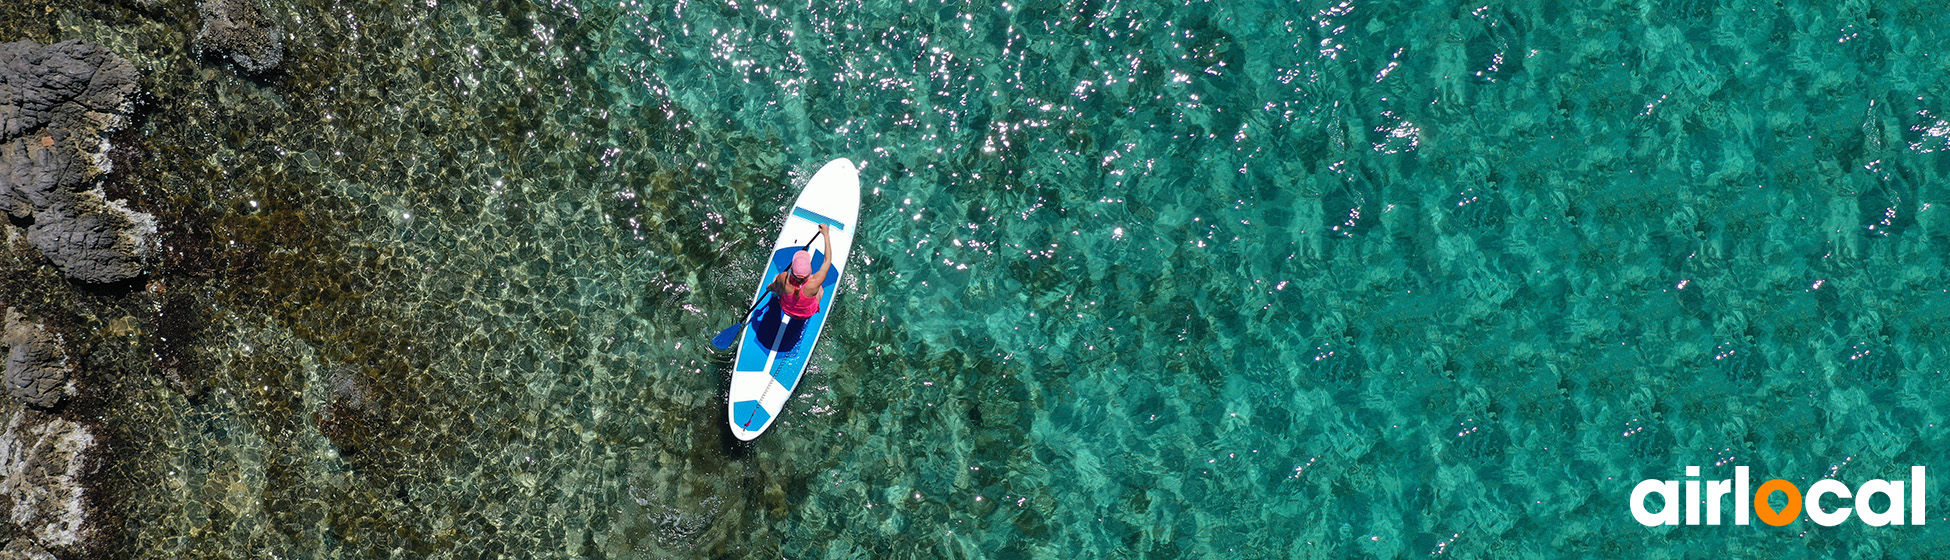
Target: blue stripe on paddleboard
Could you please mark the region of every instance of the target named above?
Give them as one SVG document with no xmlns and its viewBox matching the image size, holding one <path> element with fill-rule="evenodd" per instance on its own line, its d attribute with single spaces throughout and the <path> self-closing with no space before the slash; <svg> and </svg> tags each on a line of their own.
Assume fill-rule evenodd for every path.
<svg viewBox="0 0 1950 560">
<path fill-rule="evenodd" d="M 750 430 L 766 426 L 772 415 L 764 409 L 758 401 L 750 400 L 737 402 L 732 405 L 733 417 L 741 427 Z"/>
<path fill-rule="evenodd" d="M 763 320 L 764 315 L 760 314 L 753 321 L 753 325 L 746 327 L 734 371 L 759 371 L 763 369 L 770 352 L 763 347 L 757 335 L 756 322 Z M 768 311 L 774 305 L 768 304 L 767 309 L 762 311 Z"/>
<path fill-rule="evenodd" d="M 837 229 L 845 230 L 845 225 L 836 220 L 822 215 L 802 207 L 793 207 L 792 215 L 817 223 L 825 224 Z"/>
</svg>

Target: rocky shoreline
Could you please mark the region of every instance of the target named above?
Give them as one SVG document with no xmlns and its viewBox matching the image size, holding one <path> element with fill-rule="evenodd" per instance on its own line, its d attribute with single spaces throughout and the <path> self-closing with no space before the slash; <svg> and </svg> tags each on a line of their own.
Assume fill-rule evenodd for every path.
<svg viewBox="0 0 1950 560">
<path fill-rule="evenodd" d="M 265 352 L 263 364 L 230 362 L 256 343 L 227 344 L 214 338 L 234 332 L 213 323 L 273 323 L 282 303 L 268 296 L 347 275 L 320 237 L 333 230 L 320 223 L 348 224 L 308 181 L 272 172 L 290 157 L 315 166 L 322 151 L 291 140 L 320 121 L 314 107 L 330 87 L 313 82 L 345 69 L 342 60 L 312 56 L 300 43 L 319 40 L 317 28 L 288 34 L 281 12 L 293 6 L 249 0 L 29 0 L 0 4 L 0 215 L 0 371 L 8 389 L 0 410 L 0 560 L 230 555 L 236 546 L 211 543 L 226 528 L 275 522 L 282 532 L 318 525 L 291 501 L 306 494 L 293 485 L 288 456 L 268 462 L 248 449 L 277 437 L 304 440 L 328 463 L 401 461 L 374 423 L 389 419 L 383 393 L 361 392 L 317 407 L 265 391 L 266 381 L 211 380 L 212 372 L 275 372 L 286 376 L 268 386 L 303 389 L 307 379 L 289 354 Z M 336 386 L 365 390 L 364 370 L 338 367 L 330 378 Z M 249 422 L 209 419 L 244 409 L 266 411 Z M 180 442 L 215 435 L 208 447 Z"/>
<path fill-rule="evenodd" d="M 641 246 L 676 247 L 674 233 L 617 237 L 662 210 L 702 221 L 714 210 L 672 185 L 728 182 L 740 192 L 773 192 L 778 163 L 705 170 L 689 163 L 718 155 L 688 152 L 698 139 L 680 108 L 658 104 L 633 107 L 586 75 L 607 22 L 543 3 L 258 2 L 254 0 L 23 0 L 0 3 L 0 40 L 13 58 L 55 62 L 9 64 L 1 105 L 32 95 L 49 119 L 6 132 L 5 219 L 0 236 L 0 310 L 16 310 L 5 355 L 21 354 L 0 404 L 0 482 L 0 558 L 212 558 L 314 555 L 356 558 L 562 550 L 574 555 L 631 547 L 644 523 L 613 529 L 607 503 L 647 418 L 619 412 L 572 420 L 524 403 L 549 396 L 621 395 L 589 386 L 528 385 L 518 378 L 559 362 L 626 370 L 620 349 L 562 354 L 544 349 L 606 339 L 557 311 L 516 322 L 577 285 L 564 266 L 498 240 L 574 236 L 591 258 Z M 642 306 L 661 323 L 687 320 L 672 293 Z M 78 91 L 41 77 L 51 67 L 87 80 Z M 745 138 L 733 152 L 775 153 L 771 139 Z M 575 465 L 549 462 L 550 447 L 586 453 Z M 622 195 L 570 196 L 593 184 L 614 184 Z M 492 310 L 469 307 L 492 290 L 508 307 Z M 568 471 L 589 485 L 548 485 Z M 701 247 L 684 259 L 715 260 L 716 252 Z M 59 223 L 74 235 L 32 235 Z M 491 263 L 484 276 L 449 273 Z M 566 533 L 551 519 L 582 519 Z M 663 155 L 615 158 L 620 151 Z"/>
<path fill-rule="evenodd" d="M 24 227 L 26 241 L 62 275 L 85 286 L 126 282 L 145 275 L 156 229 L 154 218 L 104 194 L 100 180 L 111 171 L 106 135 L 126 125 L 133 108 L 138 76 L 130 62 L 100 46 L 75 40 L 49 45 L 20 41 L 0 44 L 0 207 L 15 227 Z M 61 415 L 61 405 L 78 390 L 62 335 L 8 307 L 0 324 L 0 354 L 5 354 L 4 378 L 7 395 L 17 402 L 0 440 L 0 510 L 6 511 L 6 539 L 0 558 L 79 557 L 105 548 L 98 525 L 103 512 L 87 497 L 98 494 L 90 477 L 102 455 L 91 427 Z"/>
<path fill-rule="evenodd" d="M 235 545 L 212 544 L 230 527 L 276 527 L 285 536 L 329 520 L 332 535 L 354 534 L 358 518 L 320 517 L 315 485 L 296 483 L 292 458 L 254 455 L 264 445 L 308 447 L 321 467 L 304 478 L 382 489 L 367 500 L 399 494 L 388 473 L 416 459 L 397 444 L 397 404 L 385 387 L 369 382 L 396 352 L 334 349 L 330 372 L 316 380 L 325 396 L 291 399 L 285 388 L 309 395 L 305 338 L 310 321 L 289 321 L 301 335 L 266 326 L 264 342 L 218 341 L 237 330 L 211 324 L 274 324 L 278 315 L 317 313 L 370 288 L 343 282 L 349 267 L 322 238 L 337 226 L 357 223 L 304 178 L 278 175 L 287 157 L 316 169 L 320 156 L 336 149 L 291 141 L 317 139 L 320 99 L 332 99 L 328 76 L 347 70 L 339 58 L 310 56 L 320 31 L 285 32 L 276 5 L 250 0 L 30 1 L 0 4 L 0 215 L 0 372 L 7 394 L 0 407 L 0 560 L 231 555 Z M 292 352 L 265 352 L 249 365 L 233 361 L 274 339 Z M 247 409 L 251 420 L 210 419 Z M 319 288 L 283 302 L 271 295 Z M 212 438 L 207 447 L 179 443 L 197 437 Z M 350 465 L 370 469 L 357 475 L 342 474 Z"/>
<path fill-rule="evenodd" d="M 66 555 L 100 549 L 103 544 L 97 537 L 100 514 L 87 497 L 94 494 L 86 480 L 100 456 L 92 429 L 51 412 L 76 391 L 60 337 L 48 331 L 44 325 L 27 321 L 18 311 L 8 308 L 0 335 L 0 350 L 6 357 L 4 369 L 7 394 L 18 402 L 4 431 L 0 433 L 0 509 L 6 513 L 6 534 L 11 536 L 0 551 L 3 558 L 52 558 L 51 551 Z"/>
<path fill-rule="evenodd" d="M 129 61 L 99 44 L 71 40 L 45 45 L 30 41 L 0 42 L 0 211 L 10 223 L 1 225 L 8 247 L 22 239 L 77 289 L 153 295 L 167 291 L 165 279 L 144 280 L 156 266 L 153 256 L 162 251 L 156 217 L 121 199 L 111 199 L 104 185 L 114 168 L 110 135 L 128 126 L 136 111 L 140 75 Z M 109 459 L 89 422 L 68 418 L 86 416 L 63 406 L 78 392 L 76 367 L 59 333 L 8 306 L 0 323 L 0 357 L 4 357 L 4 380 L 12 414 L 0 436 L 0 535 L 0 559 L 41 559 L 93 557 L 114 546 L 106 538 L 119 523 L 94 497 L 103 495 L 102 464 Z M 207 0 L 200 5 L 201 27 L 192 47 L 197 57 L 233 63 L 240 73 L 257 76 L 275 70 L 283 59 L 282 32 L 262 16 L 254 0 Z M 165 374 L 175 388 L 193 396 L 198 388 L 185 377 L 184 341 L 158 346 L 158 357 L 167 352 Z M 162 332 L 187 338 L 196 328 L 158 316 Z"/>
</svg>

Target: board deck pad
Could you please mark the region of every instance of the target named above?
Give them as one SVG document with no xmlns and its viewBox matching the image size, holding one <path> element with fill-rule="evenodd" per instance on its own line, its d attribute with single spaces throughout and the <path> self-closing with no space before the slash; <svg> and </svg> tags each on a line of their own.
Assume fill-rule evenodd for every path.
<svg viewBox="0 0 1950 560">
<path fill-rule="evenodd" d="M 857 171 L 849 160 L 837 159 L 821 168 L 800 194 L 790 211 L 772 250 L 754 298 L 765 298 L 739 340 L 727 410 L 731 430 L 739 439 L 749 441 L 766 431 L 780 416 L 786 401 L 803 381 L 805 368 L 834 304 L 839 283 L 856 228 L 859 194 Z M 816 272 L 830 257 L 835 265 L 822 284 L 819 313 L 804 319 L 784 315 L 779 297 L 765 292 L 766 285 L 788 268 L 794 255 L 811 240 L 821 224 L 829 225 L 834 255 L 826 255 L 819 241 L 812 242 L 813 268 Z"/>
</svg>

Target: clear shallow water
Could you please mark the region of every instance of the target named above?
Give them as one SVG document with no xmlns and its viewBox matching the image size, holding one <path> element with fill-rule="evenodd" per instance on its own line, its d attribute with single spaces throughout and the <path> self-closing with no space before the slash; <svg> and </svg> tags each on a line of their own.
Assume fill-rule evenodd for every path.
<svg viewBox="0 0 1950 560">
<path fill-rule="evenodd" d="M 274 88 L 204 69 L 205 86 L 161 86 L 152 160 L 183 175 L 237 179 L 153 185 L 183 217 L 208 220 L 223 273 L 156 301 L 205 311 L 194 360 L 208 369 L 206 394 L 187 401 L 158 382 L 118 415 L 167 428 L 137 439 L 147 452 L 119 467 L 133 485 L 132 547 L 176 556 L 387 557 L 1185 557 L 1928 556 L 1944 540 L 1941 528 L 1690 527 L 1652 530 L 1633 525 L 1625 499 L 1639 478 L 1679 478 L 1685 465 L 1744 465 L 1787 480 L 1899 478 L 1912 463 L 1945 469 L 1942 369 L 1947 302 L 1942 14 L 1928 6 L 1671 2 L 1629 6 L 1117 3 L 561 4 L 289 6 L 294 66 Z M 750 449 L 729 447 L 722 423 L 724 356 L 705 344 L 739 310 L 793 186 L 827 157 L 864 161 L 863 231 L 833 326 L 783 424 Z M 59 29 L 116 46 L 115 31 L 170 35 L 150 22 L 65 18 Z M 179 52 L 131 56 L 153 76 L 198 72 Z"/>
</svg>

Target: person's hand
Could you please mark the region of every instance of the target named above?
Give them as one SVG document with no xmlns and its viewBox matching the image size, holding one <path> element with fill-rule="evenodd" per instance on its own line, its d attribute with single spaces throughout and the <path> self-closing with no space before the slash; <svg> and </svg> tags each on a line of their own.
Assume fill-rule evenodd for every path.
<svg viewBox="0 0 1950 560">
<path fill-rule="evenodd" d="M 819 233 L 824 234 L 829 234 L 829 226 L 826 224 L 819 224 Z"/>
</svg>

